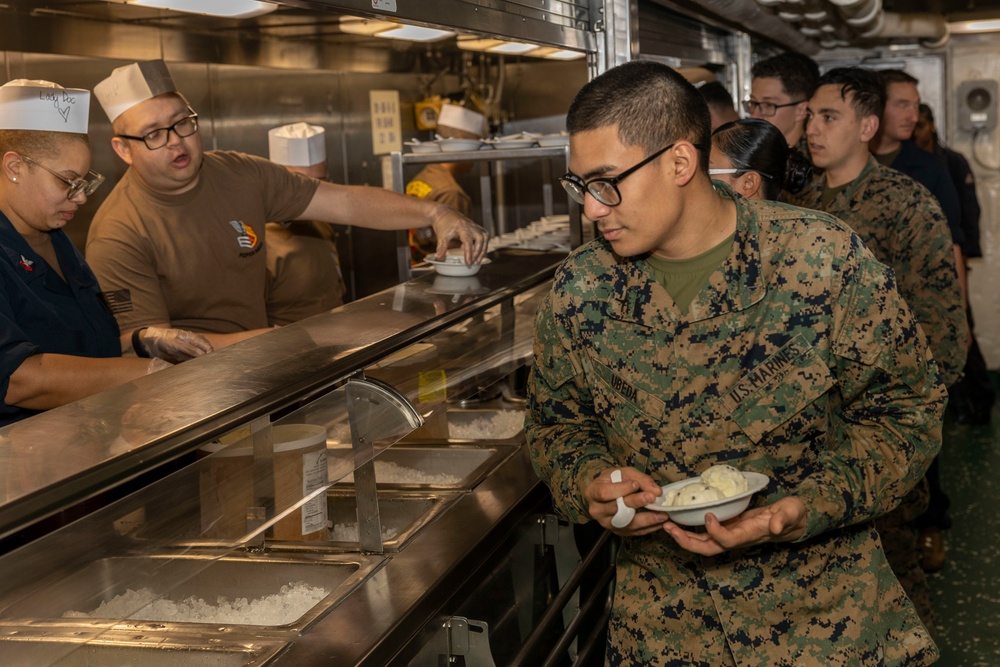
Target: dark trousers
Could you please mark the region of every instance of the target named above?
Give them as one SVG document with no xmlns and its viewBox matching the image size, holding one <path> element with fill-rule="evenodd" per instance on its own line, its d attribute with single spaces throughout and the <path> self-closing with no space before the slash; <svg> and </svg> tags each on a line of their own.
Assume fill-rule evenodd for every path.
<svg viewBox="0 0 1000 667">
<path fill-rule="evenodd" d="M 962 375 L 958 381 L 949 388 L 949 411 L 958 424 L 988 424 L 996 395 L 984 358 L 973 334 L 970 348 Z M 974 325 L 971 310 L 966 310 L 970 331 L 974 333 Z"/>
<path fill-rule="evenodd" d="M 927 480 L 929 489 L 929 504 L 927 510 L 917 518 L 917 524 L 920 528 L 931 526 L 944 530 L 951 529 L 952 521 L 948 512 L 950 505 L 950 499 L 941 487 L 938 457 L 935 457 L 930 466 L 925 476 Z"/>
</svg>

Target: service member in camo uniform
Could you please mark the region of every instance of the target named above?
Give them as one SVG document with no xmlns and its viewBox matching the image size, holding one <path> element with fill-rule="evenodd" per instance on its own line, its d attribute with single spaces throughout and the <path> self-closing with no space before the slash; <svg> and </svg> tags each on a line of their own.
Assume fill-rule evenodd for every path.
<svg viewBox="0 0 1000 667">
<path fill-rule="evenodd" d="M 927 336 L 945 386 L 955 383 L 963 371 L 968 344 L 968 325 L 957 271 L 952 237 L 937 199 L 923 186 L 897 170 L 880 165 L 867 146 L 878 128 L 886 98 L 884 84 L 876 73 L 859 68 L 837 68 L 823 75 L 809 104 L 807 131 L 814 163 L 825 171 L 791 199 L 793 203 L 827 212 L 848 223 L 878 258 L 893 268 L 900 291 Z M 926 510 L 929 500 L 927 483 L 922 483 L 917 492 L 905 500 L 897 511 L 880 519 L 877 525 L 888 559 L 928 629 L 935 633 L 935 623 L 930 585 L 922 568 L 916 519 Z"/>
<path fill-rule="evenodd" d="M 890 511 L 916 484 L 939 447 L 945 391 L 920 329 L 896 290 L 893 276 L 847 227 L 829 215 L 770 202 L 746 200 L 708 178 L 709 115 L 696 90 L 668 66 L 637 60 L 611 69 L 583 87 L 568 112 L 572 170 L 562 181 L 604 236 L 578 249 L 561 266 L 537 319 L 526 428 L 533 465 L 551 489 L 557 509 L 574 523 L 593 520 L 623 536 L 607 656 L 608 665 L 679 666 L 928 665 L 938 652 L 886 561 L 872 520 Z M 658 499 L 661 484 L 684 480 L 719 462 L 766 474 L 772 479 L 746 512 L 722 525 L 710 516 L 704 530 L 681 528 L 660 512 L 640 511 L 624 530 L 610 527 L 618 496 L 637 509 Z M 622 469 L 623 482 L 610 482 L 614 469 Z"/>
</svg>

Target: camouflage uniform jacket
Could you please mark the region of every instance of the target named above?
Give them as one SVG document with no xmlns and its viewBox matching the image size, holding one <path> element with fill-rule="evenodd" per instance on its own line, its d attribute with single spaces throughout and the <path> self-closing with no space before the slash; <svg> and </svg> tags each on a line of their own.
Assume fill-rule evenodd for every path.
<svg viewBox="0 0 1000 667">
<path fill-rule="evenodd" d="M 955 265 L 954 246 L 947 222 L 935 198 L 926 188 L 902 173 L 879 164 L 874 157 L 869 157 L 868 163 L 859 176 L 835 198 L 826 211 L 844 221 L 862 238 L 878 259 L 895 270 L 899 292 L 910 306 L 928 338 L 931 350 L 947 387 L 957 381 L 963 369 L 967 352 L 968 326 Z M 825 181 L 820 175 L 790 200 L 794 204 L 820 210 Z"/>
<path fill-rule="evenodd" d="M 537 315 L 526 430 L 534 468 L 551 489 L 557 509 L 575 523 L 589 520 L 583 490 L 604 469 L 631 465 L 663 484 L 688 478 L 719 462 L 770 475 L 771 483 L 753 502 L 764 505 L 791 494 L 802 498 L 808 510 L 807 533 L 799 542 L 760 545 L 705 558 L 683 551 L 665 532 L 625 539 L 618 558 L 618 582 L 610 636 L 608 664 L 669 666 L 927 665 L 935 660 L 937 651 L 885 560 L 871 519 L 891 510 L 919 480 L 939 448 L 945 393 L 921 332 L 896 291 L 892 272 L 875 260 L 856 235 L 829 215 L 768 202 L 750 202 L 737 197 L 737 232 L 730 254 L 683 315 L 647 272 L 643 258 L 618 258 L 601 238 L 577 250 L 562 264 Z"/>
</svg>

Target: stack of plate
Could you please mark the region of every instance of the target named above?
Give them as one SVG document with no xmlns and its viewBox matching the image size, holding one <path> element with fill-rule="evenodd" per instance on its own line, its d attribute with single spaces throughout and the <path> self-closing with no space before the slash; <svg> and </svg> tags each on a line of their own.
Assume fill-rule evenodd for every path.
<svg viewBox="0 0 1000 667">
<path fill-rule="evenodd" d="M 525 132 L 509 135 L 499 137 L 490 141 L 495 148 L 500 149 L 520 149 L 533 147 L 536 143 L 536 135 Z"/>
</svg>

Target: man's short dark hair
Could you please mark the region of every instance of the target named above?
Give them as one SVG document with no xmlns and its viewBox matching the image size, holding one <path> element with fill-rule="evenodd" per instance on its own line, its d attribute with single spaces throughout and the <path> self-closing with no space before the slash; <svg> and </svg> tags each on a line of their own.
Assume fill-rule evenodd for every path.
<svg viewBox="0 0 1000 667">
<path fill-rule="evenodd" d="M 919 85 L 919 80 L 902 70 L 896 69 L 890 69 L 886 70 L 879 70 L 878 75 L 887 90 L 889 84 L 896 83 L 906 83 L 915 85 Z"/>
<path fill-rule="evenodd" d="M 709 81 L 696 88 L 711 109 L 721 110 L 726 109 L 735 111 L 735 105 L 732 96 L 722 83 L 717 81 Z"/>
<path fill-rule="evenodd" d="M 574 99 L 567 114 L 567 130 L 573 135 L 610 126 L 617 126 L 619 139 L 624 146 L 641 146 L 648 155 L 676 141 L 688 140 L 698 148 L 700 155 L 699 167 L 707 169 L 710 146 L 710 116 L 706 103 L 696 89 L 682 76 L 668 66 L 656 62 L 638 60 L 628 62 L 608 70 L 583 86 Z"/>
<path fill-rule="evenodd" d="M 849 94 L 853 95 L 850 104 L 860 118 L 872 115 L 881 118 L 885 107 L 886 99 L 886 90 L 879 75 L 873 71 L 857 67 L 834 68 L 821 76 L 817 83 L 817 88 L 826 85 L 832 85 L 839 86 L 842 99 L 847 100 Z"/>
<path fill-rule="evenodd" d="M 787 94 L 794 100 L 808 100 L 814 92 L 819 74 L 819 67 L 813 59 L 803 54 L 792 52 L 786 52 L 758 62 L 752 68 L 751 73 L 753 78 L 775 78 L 781 81 L 782 86 Z"/>
</svg>

